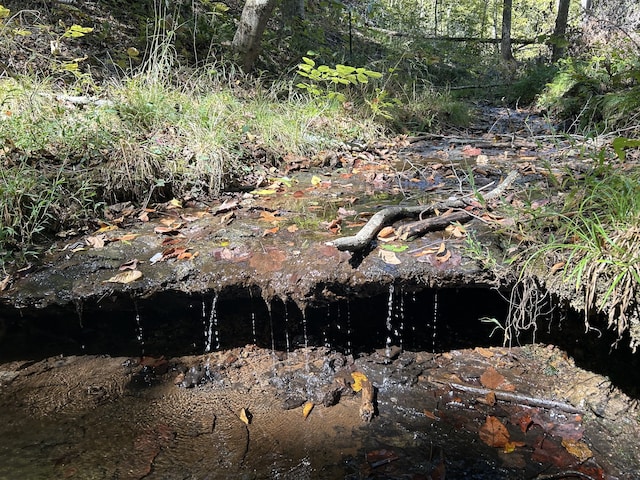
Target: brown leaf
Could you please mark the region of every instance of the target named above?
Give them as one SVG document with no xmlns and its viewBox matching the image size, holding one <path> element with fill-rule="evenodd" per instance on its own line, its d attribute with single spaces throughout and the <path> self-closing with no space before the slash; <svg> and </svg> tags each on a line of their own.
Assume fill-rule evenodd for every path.
<svg viewBox="0 0 640 480">
<path fill-rule="evenodd" d="M 397 265 L 402 263 L 398 258 L 395 252 L 390 251 L 386 250 L 379 250 L 379 257 L 386 263 L 392 265 Z"/>
<path fill-rule="evenodd" d="M 275 249 L 271 249 L 266 251 L 255 251 L 249 261 L 249 265 L 253 268 L 260 274 L 264 274 L 272 272 L 279 271 L 282 267 L 283 262 L 286 260 L 286 254 L 279 250 Z"/>
<path fill-rule="evenodd" d="M 505 381 L 505 377 L 498 373 L 496 369 L 492 367 L 488 367 L 483 373 L 480 378 L 481 384 L 486 388 L 492 389 L 496 389 L 500 387 Z"/>
<path fill-rule="evenodd" d="M 477 347 L 473 350 L 475 351 L 485 358 L 490 358 L 494 356 L 494 352 L 491 349 L 483 347 Z"/>
<path fill-rule="evenodd" d="M 122 264 L 119 268 L 120 271 L 131 270 L 136 270 L 138 265 L 139 261 L 138 259 L 133 259 L 129 261 Z"/>
<path fill-rule="evenodd" d="M 0 282 L 0 292 L 5 290 L 8 286 L 11 279 L 11 277 L 10 275 L 6 275 L 4 279 L 1 281 Z"/>
<path fill-rule="evenodd" d="M 563 268 L 566 264 L 565 260 L 560 262 L 558 262 L 552 266 L 550 270 L 550 274 L 552 275 Z"/>
<path fill-rule="evenodd" d="M 105 237 L 104 233 L 99 235 L 91 236 L 86 237 L 85 241 L 88 245 L 92 247 L 92 248 L 99 249 L 103 248 L 105 244 Z"/>
<path fill-rule="evenodd" d="M 491 406 L 495 405 L 496 401 L 496 399 L 495 392 L 491 391 L 492 392 L 488 392 L 485 397 L 486 404 Z"/>
<path fill-rule="evenodd" d="M 506 446 L 510 439 L 508 431 L 502 422 L 498 418 L 491 416 L 487 416 L 485 424 L 479 429 L 479 435 L 481 440 L 486 444 L 492 447 L 503 448 Z"/>
<path fill-rule="evenodd" d="M 269 229 L 265 229 L 263 232 L 262 236 L 264 237 L 269 235 L 273 235 L 277 233 L 279 231 L 279 227 L 276 226 Z"/>
<path fill-rule="evenodd" d="M 105 283 L 116 283 L 127 284 L 139 279 L 142 277 L 142 272 L 135 270 L 129 270 L 118 274 L 105 281 Z"/>
<path fill-rule="evenodd" d="M 381 229 L 377 236 L 380 239 L 384 239 L 392 236 L 395 234 L 395 230 L 392 226 L 388 226 Z"/>
<path fill-rule="evenodd" d="M 291 233 L 294 233 L 298 231 L 299 229 L 300 228 L 296 225 L 294 224 L 287 226 L 287 231 Z"/>
</svg>

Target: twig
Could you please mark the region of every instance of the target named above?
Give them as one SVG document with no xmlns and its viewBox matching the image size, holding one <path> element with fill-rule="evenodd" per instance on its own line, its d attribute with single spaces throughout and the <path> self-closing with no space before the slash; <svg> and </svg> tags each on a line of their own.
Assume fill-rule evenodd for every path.
<svg viewBox="0 0 640 480">
<path fill-rule="evenodd" d="M 435 379 L 429 379 L 433 384 L 447 385 L 454 389 L 477 395 L 486 395 L 491 392 L 495 393 L 495 398 L 498 400 L 535 407 L 540 407 L 550 409 L 558 409 L 568 413 L 583 414 L 584 411 L 567 403 L 535 397 L 509 392 L 499 390 L 495 390 L 448 382 Z"/>
<path fill-rule="evenodd" d="M 360 231 L 356 235 L 337 239 L 326 244 L 336 247 L 340 250 L 359 251 L 365 248 L 375 237 L 378 232 L 385 226 L 403 217 L 412 217 L 426 213 L 433 213 L 438 210 L 445 211 L 449 209 L 461 209 L 468 205 L 470 201 L 463 199 L 452 199 L 442 202 L 435 203 L 428 206 L 409 206 L 405 207 L 397 206 L 388 207 L 374 214 Z M 457 215 L 450 217 L 421 220 L 410 225 L 404 226 L 404 230 L 410 232 L 405 238 L 444 227 L 454 221 L 463 223 L 472 219 L 470 215 Z M 501 196 L 508 187 L 516 180 L 518 173 L 514 170 L 495 188 L 482 197 L 487 201 Z"/>
</svg>

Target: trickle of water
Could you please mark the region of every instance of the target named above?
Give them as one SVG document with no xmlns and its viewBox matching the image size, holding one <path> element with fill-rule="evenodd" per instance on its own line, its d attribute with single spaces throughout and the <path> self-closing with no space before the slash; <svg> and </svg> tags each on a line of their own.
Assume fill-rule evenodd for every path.
<svg viewBox="0 0 640 480">
<path fill-rule="evenodd" d="M 434 295 L 434 305 L 432 323 L 432 353 L 434 356 L 436 352 L 437 330 L 438 318 L 439 314 L 438 309 L 438 292 L 439 291 L 435 290 Z"/>
<path fill-rule="evenodd" d="M 204 299 L 202 303 L 202 311 L 203 323 L 205 327 L 205 353 L 210 352 L 211 351 L 213 339 L 215 338 L 216 351 L 220 349 L 220 337 L 219 333 L 217 311 L 216 307 L 218 298 L 217 292 L 212 299 L 211 309 L 208 318 L 206 314 L 206 305 Z"/>
<path fill-rule="evenodd" d="M 255 312 L 252 311 L 251 315 L 252 325 L 252 334 L 253 344 L 256 345 L 257 343 L 256 324 L 256 317 Z"/>
<path fill-rule="evenodd" d="M 286 349 L 287 353 L 291 352 L 290 338 L 289 331 L 289 316 L 287 304 L 288 303 L 284 302 L 285 330 Z"/>
<path fill-rule="evenodd" d="M 349 301 L 347 298 L 346 304 L 346 308 L 347 312 L 346 313 L 347 317 L 346 321 L 347 327 L 347 343 L 346 354 L 348 355 L 352 353 L 352 329 L 351 324 L 350 305 Z"/>
<path fill-rule="evenodd" d="M 306 308 L 302 308 L 301 311 L 302 315 L 303 333 L 304 344 L 305 350 L 308 346 L 308 340 L 307 323 L 306 312 Z"/>
<path fill-rule="evenodd" d="M 328 332 L 329 326 L 331 322 L 331 308 L 329 305 L 327 308 L 327 321 L 324 327 L 323 328 L 323 342 L 325 347 L 330 348 L 331 348 L 331 343 L 329 339 Z"/>
<path fill-rule="evenodd" d="M 135 323 L 136 321 L 136 335 L 138 342 L 141 346 L 142 353 L 144 354 L 144 344 L 143 329 L 139 312 L 138 312 L 136 308 Z"/>
<path fill-rule="evenodd" d="M 392 337 L 393 329 L 392 321 L 393 319 L 394 290 L 395 288 L 393 284 L 389 284 L 389 291 L 387 317 L 386 319 L 387 337 L 385 345 L 385 353 L 387 357 L 391 356 Z"/>
<path fill-rule="evenodd" d="M 402 350 L 404 346 L 403 343 L 404 338 L 405 318 L 404 293 L 401 288 L 400 292 L 398 309 L 396 309 L 395 316 L 398 325 L 397 334 L 399 341 L 399 345 Z"/>
<path fill-rule="evenodd" d="M 76 312 L 78 316 L 79 326 L 82 331 L 83 327 L 83 304 L 82 300 L 74 300 L 74 301 Z M 85 345 L 84 342 L 81 346 L 81 350 L 85 350 Z"/>
</svg>

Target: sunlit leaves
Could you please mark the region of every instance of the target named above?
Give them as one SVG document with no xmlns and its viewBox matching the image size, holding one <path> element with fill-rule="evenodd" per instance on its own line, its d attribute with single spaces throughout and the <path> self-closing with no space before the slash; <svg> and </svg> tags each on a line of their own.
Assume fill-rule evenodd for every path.
<svg viewBox="0 0 640 480">
<path fill-rule="evenodd" d="M 63 37 L 68 38 L 78 38 L 83 36 L 93 31 L 93 28 L 89 27 L 83 27 L 79 25 L 75 24 L 69 27 L 68 27 L 66 31 L 64 32 Z"/>
</svg>

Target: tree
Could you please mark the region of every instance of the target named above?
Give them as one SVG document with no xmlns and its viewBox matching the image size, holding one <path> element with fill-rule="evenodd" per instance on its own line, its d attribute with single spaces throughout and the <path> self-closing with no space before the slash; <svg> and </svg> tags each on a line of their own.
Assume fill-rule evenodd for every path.
<svg viewBox="0 0 640 480">
<path fill-rule="evenodd" d="M 248 72 L 252 69 L 260 52 L 261 38 L 270 17 L 278 0 L 246 0 L 241 16 L 240 21 L 232 42 L 233 49 L 241 55 L 242 59 L 243 69 Z"/>
<path fill-rule="evenodd" d="M 558 61 L 565 53 L 567 41 L 565 36 L 567 27 L 570 2 L 570 0 L 558 0 L 558 11 L 553 35 L 552 52 L 552 62 Z"/>
<path fill-rule="evenodd" d="M 502 19 L 502 26 L 501 49 L 502 58 L 507 62 L 512 62 L 515 60 L 513 56 L 511 45 L 512 0 L 504 0 L 503 4 Z"/>
</svg>

